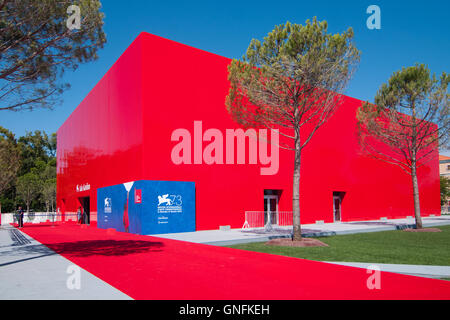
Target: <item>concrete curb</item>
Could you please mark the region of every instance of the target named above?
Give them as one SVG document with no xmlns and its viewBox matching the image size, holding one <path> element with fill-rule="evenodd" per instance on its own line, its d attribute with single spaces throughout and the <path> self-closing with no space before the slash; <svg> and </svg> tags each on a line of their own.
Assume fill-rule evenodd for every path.
<svg viewBox="0 0 450 320">
<path fill-rule="evenodd" d="M 366 269 L 370 266 L 375 266 L 379 267 L 381 271 L 410 275 L 423 277 L 434 278 L 450 278 L 450 266 L 443 266 L 421 265 L 394 264 L 369 263 L 349 262 L 344 262 L 324 261 L 322 262 L 333 264 L 362 268 Z"/>
</svg>

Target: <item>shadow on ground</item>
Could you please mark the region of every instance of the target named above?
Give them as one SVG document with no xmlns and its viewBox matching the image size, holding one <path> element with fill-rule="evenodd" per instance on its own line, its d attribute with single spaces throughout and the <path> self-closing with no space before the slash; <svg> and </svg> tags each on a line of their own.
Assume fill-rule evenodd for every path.
<svg viewBox="0 0 450 320">
<path fill-rule="evenodd" d="M 281 234 L 286 235 L 291 235 L 292 233 L 292 228 L 287 229 L 285 228 L 274 228 L 270 231 L 267 231 L 263 228 L 259 229 L 255 229 L 245 230 L 247 229 L 241 230 L 242 233 L 255 234 L 266 234 L 270 235 L 272 234 L 277 235 Z M 302 234 L 305 233 L 314 233 L 321 232 L 321 230 L 312 229 L 308 229 L 302 228 Z"/>
<path fill-rule="evenodd" d="M 48 247 L 44 245 L 33 245 L 11 246 L 8 248 L 11 250 L 4 250 L 0 251 L 0 267 L 49 256 L 57 254 L 63 254 L 67 256 L 78 257 L 103 256 L 122 256 L 142 253 L 161 252 L 164 245 L 162 242 L 135 240 L 88 240 L 86 241 L 81 241 L 58 243 L 48 244 Z"/>
<path fill-rule="evenodd" d="M 150 252 L 158 252 L 162 251 L 163 243 L 155 241 L 131 240 L 87 240 L 85 241 L 80 241 L 59 243 L 49 244 L 48 246 L 57 253 L 79 257 L 87 257 L 96 255 L 105 256 L 120 256 Z"/>
</svg>

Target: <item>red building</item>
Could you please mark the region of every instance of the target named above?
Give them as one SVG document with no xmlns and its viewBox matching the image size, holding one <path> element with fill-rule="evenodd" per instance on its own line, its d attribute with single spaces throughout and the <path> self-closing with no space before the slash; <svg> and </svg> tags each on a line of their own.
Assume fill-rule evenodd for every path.
<svg viewBox="0 0 450 320">
<path fill-rule="evenodd" d="M 171 138 L 176 129 L 187 129 L 195 139 L 194 121 L 201 121 L 202 129 L 200 136 L 208 129 L 218 129 L 225 137 L 226 130 L 239 128 L 229 115 L 224 104 L 229 88 L 227 69 L 230 59 L 142 32 L 58 130 L 57 202 L 61 213 L 75 212 L 82 203 L 91 213 L 91 219 L 95 221 L 97 188 L 138 180 L 194 181 L 196 186 L 196 230 L 216 229 L 226 224 L 236 229 L 244 224 L 244 211 L 264 211 L 265 201 L 278 201 L 278 211 L 292 211 L 293 152 L 281 149 L 279 153 L 279 169 L 276 175 L 261 175 L 262 164 L 249 164 L 248 155 L 246 164 L 207 164 L 203 158 L 199 164 L 175 164 L 170 156 L 177 142 Z M 302 154 L 301 181 L 301 223 L 313 223 L 317 221 L 332 222 L 337 219 L 344 221 L 372 220 L 382 218 L 401 218 L 414 215 L 411 178 L 398 167 L 369 158 L 361 153 L 356 134 L 356 111 L 362 101 L 346 96 L 344 104 L 326 124 L 320 128 Z M 439 166 L 437 150 L 429 162 L 418 170 L 422 216 L 440 215 Z M 340 207 L 340 217 L 335 215 L 335 207 Z"/>
</svg>

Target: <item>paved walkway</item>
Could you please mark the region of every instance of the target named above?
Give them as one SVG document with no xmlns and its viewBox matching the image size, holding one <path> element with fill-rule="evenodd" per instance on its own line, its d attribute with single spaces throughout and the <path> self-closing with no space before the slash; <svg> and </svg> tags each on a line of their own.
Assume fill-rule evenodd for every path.
<svg viewBox="0 0 450 320">
<path fill-rule="evenodd" d="M 263 229 L 233 229 L 226 231 L 215 230 L 201 231 L 183 233 L 161 234 L 157 235 L 158 237 L 177 240 L 221 246 L 252 242 L 264 242 L 274 238 L 291 237 L 292 227 L 275 227 L 272 232 L 267 232 Z M 413 227 L 416 224 L 414 218 L 402 219 L 379 220 L 356 222 L 343 222 L 320 224 L 306 224 L 302 225 L 302 232 L 305 237 L 312 237 L 359 233 L 385 231 L 396 230 Z M 450 225 L 450 215 L 422 218 L 424 227 L 433 227 L 443 225 Z"/>
<path fill-rule="evenodd" d="M 435 278 L 450 278 L 450 266 L 441 266 L 419 265 L 395 264 L 366 263 L 346 262 L 331 262 L 325 261 L 325 262 L 333 264 L 356 267 L 366 269 L 370 266 L 376 266 L 380 268 L 380 271 L 392 272 L 395 273 L 411 275 L 424 277 Z"/>
<path fill-rule="evenodd" d="M 118 299 L 130 299 L 130 297 L 103 281 L 75 265 L 70 261 L 18 230 L 10 226 L 2 226 L 0 230 L 0 299 L 7 300 L 23 299 L 28 300 L 53 300 L 58 299 L 71 300 L 86 299 L 90 300 L 103 299 L 113 300 Z M 74 278 L 79 270 L 79 278 Z"/>
</svg>

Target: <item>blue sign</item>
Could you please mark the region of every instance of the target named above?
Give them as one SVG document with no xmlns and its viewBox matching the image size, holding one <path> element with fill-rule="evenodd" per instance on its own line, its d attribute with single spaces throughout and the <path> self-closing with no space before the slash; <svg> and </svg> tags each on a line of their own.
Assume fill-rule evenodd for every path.
<svg viewBox="0 0 450 320">
<path fill-rule="evenodd" d="M 195 231 L 195 182 L 161 181 L 140 180 L 133 182 L 101 188 L 97 189 L 97 207 L 98 219 L 97 223 L 98 227 L 104 229 L 113 228 L 121 232 L 127 232 L 145 235 Z"/>
</svg>

